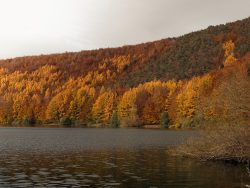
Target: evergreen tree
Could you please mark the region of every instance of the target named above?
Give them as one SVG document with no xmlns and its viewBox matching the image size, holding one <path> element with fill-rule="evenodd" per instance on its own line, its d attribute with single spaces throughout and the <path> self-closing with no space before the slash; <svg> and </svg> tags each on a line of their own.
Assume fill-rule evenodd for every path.
<svg viewBox="0 0 250 188">
<path fill-rule="evenodd" d="M 170 122 L 168 114 L 166 111 L 164 111 L 161 116 L 160 121 L 160 127 L 163 128 L 168 128 L 169 126 L 169 122 Z"/>
<path fill-rule="evenodd" d="M 113 111 L 113 113 L 111 117 L 110 124 L 112 128 L 118 128 L 119 126 L 119 124 L 118 115 L 116 111 Z"/>
</svg>

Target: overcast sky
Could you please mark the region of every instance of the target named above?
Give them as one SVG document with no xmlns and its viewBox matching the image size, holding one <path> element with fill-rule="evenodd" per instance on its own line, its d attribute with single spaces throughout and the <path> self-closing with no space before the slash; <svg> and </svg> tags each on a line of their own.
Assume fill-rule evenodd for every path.
<svg viewBox="0 0 250 188">
<path fill-rule="evenodd" d="M 250 0 L 145 0 L 0 0 L 0 58 L 5 58 L 28 55 L 53 53 L 69 51 L 76 51 L 108 47 L 113 47 L 156 40 L 169 37 L 179 36 L 192 31 L 200 30 L 209 26 L 233 21 L 245 18 L 250 16 Z"/>
</svg>

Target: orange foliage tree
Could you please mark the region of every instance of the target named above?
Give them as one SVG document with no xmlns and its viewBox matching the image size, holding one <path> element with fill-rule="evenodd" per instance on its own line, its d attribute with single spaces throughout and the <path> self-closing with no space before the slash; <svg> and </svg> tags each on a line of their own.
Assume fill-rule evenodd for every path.
<svg viewBox="0 0 250 188">
<path fill-rule="evenodd" d="M 116 94 L 111 91 L 104 91 L 104 92 L 100 94 L 93 106 L 92 111 L 92 116 L 94 120 L 98 123 L 101 122 L 105 122 L 107 123 L 110 119 L 112 115 L 113 110 L 114 110 L 116 98 Z"/>
</svg>

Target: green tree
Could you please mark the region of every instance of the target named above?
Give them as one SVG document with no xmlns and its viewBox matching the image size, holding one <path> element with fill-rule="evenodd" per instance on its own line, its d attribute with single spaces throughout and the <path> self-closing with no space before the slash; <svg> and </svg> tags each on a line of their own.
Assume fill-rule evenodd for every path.
<svg viewBox="0 0 250 188">
<path fill-rule="evenodd" d="M 118 128 L 119 126 L 119 124 L 118 115 L 116 111 L 113 111 L 113 113 L 111 117 L 110 124 L 112 128 Z"/>
<path fill-rule="evenodd" d="M 64 117 L 60 119 L 60 124 L 64 126 L 69 126 L 69 128 L 72 124 L 73 123 L 71 119 L 67 117 Z"/>
<path fill-rule="evenodd" d="M 163 128 L 168 128 L 169 126 L 170 121 L 168 113 L 165 111 L 161 114 L 160 123 L 160 127 Z"/>
</svg>

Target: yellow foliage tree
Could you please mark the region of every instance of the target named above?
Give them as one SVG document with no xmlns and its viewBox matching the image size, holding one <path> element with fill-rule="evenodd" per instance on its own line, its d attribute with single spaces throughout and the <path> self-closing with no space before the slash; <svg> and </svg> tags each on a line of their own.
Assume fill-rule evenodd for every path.
<svg viewBox="0 0 250 188">
<path fill-rule="evenodd" d="M 179 93 L 176 98 L 177 107 L 177 111 L 176 126 L 185 126 L 180 124 L 186 124 L 187 127 L 188 126 L 193 122 L 189 122 L 195 117 L 193 116 L 197 115 L 198 108 L 200 108 L 203 99 L 206 94 L 209 90 L 212 84 L 212 79 L 210 75 L 205 75 L 207 76 L 199 77 L 195 77 L 189 81 L 184 85 L 182 89 Z M 184 121 L 184 123 L 181 122 Z"/>
<path fill-rule="evenodd" d="M 68 117 L 73 120 L 89 120 L 90 118 L 91 109 L 92 105 L 92 97 L 86 92 L 84 88 L 80 88 L 82 89 L 77 90 L 73 96 L 72 95 L 72 99 L 69 105 L 68 113 Z"/>
<path fill-rule="evenodd" d="M 223 44 L 223 48 L 225 52 L 224 54 L 225 60 L 223 64 L 225 65 L 223 66 L 229 66 L 236 62 L 237 60 L 234 55 L 235 44 L 234 43 L 232 40 L 230 40 L 228 41 Z"/>
<path fill-rule="evenodd" d="M 59 120 L 62 118 L 66 117 L 68 113 L 68 109 L 71 99 L 71 92 L 68 90 L 66 90 L 53 97 L 51 100 L 47 108 L 46 115 L 47 119 L 54 120 L 58 121 Z"/>
<path fill-rule="evenodd" d="M 100 122 L 108 122 L 110 119 L 113 111 L 116 98 L 116 94 L 111 91 L 103 91 L 103 92 L 97 99 L 93 106 L 92 111 L 92 116 L 95 121 L 99 123 Z"/>
<path fill-rule="evenodd" d="M 219 83 L 219 84 L 213 91 L 211 95 L 206 102 L 205 109 L 209 112 L 207 113 L 208 119 L 212 120 L 221 124 L 225 124 L 226 123 L 235 125 L 240 124 L 249 124 L 250 116 L 250 79 L 245 68 L 241 69 L 246 65 L 238 65 L 234 67 L 231 67 L 223 72 L 223 81 Z"/>
<path fill-rule="evenodd" d="M 6 107 L 7 109 L 6 105 L 5 105 L 3 100 L 1 98 L 0 101 L 0 124 L 6 123 L 7 119 L 7 117 L 6 119 L 7 116 L 6 109 L 7 111 Z"/>
<path fill-rule="evenodd" d="M 138 90 L 137 88 L 135 89 L 131 89 L 123 94 L 123 95 L 118 105 L 118 115 L 121 125 L 121 127 L 136 126 L 140 125 L 139 124 L 139 118 L 137 110 L 136 102 Z"/>
</svg>

